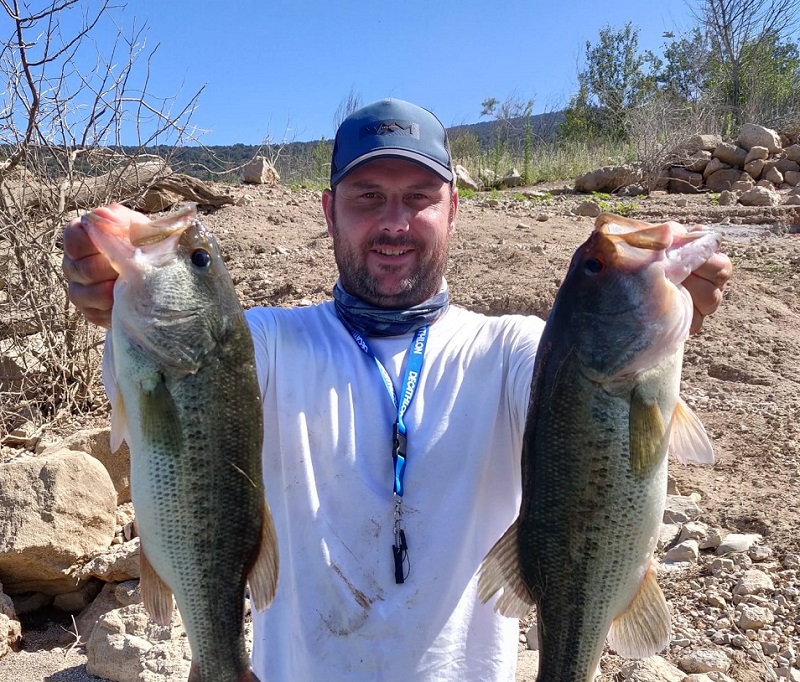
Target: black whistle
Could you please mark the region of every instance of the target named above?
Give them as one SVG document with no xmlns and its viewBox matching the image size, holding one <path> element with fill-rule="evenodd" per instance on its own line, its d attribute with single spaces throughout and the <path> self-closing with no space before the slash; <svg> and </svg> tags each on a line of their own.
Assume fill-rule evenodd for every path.
<svg viewBox="0 0 800 682">
<path fill-rule="evenodd" d="M 399 533 L 400 543 L 399 547 L 393 544 L 392 548 L 394 560 L 395 578 L 396 584 L 401 584 L 405 582 L 404 568 L 404 564 L 407 554 L 408 545 L 407 544 L 404 531 L 400 529 Z"/>
</svg>

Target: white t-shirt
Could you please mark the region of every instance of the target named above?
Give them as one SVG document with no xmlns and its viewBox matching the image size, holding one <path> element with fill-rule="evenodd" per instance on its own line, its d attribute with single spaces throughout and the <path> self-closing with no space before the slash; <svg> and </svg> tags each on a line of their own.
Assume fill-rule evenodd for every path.
<svg viewBox="0 0 800 682">
<path fill-rule="evenodd" d="M 394 542 L 392 432 L 396 411 L 374 361 L 361 350 L 336 316 L 332 301 L 313 307 L 291 309 L 261 308 L 248 310 L 264 402 L 264 480 L 279 539 L 280 575 L 275 603 L 264 613 L 254 612 L 253 668 L 262 681 L 513 682 L 517 656 L 518 624 L 479 602 L 476 595 L 476 572 L 486 553 L 516 517 L 521 494 L 520 454 L 535 351 L 544 323 L 539 318 L 518 316 L 488 317 L 453 306 L 431 328 L 416 392 L 404 420 L 409 431 L 403 505 L 410 572 L 404 584 L 395 584 L 392 546 Z M 368 341 L 386 368 L 399 396 L 411 335 Z"/>
</svg>

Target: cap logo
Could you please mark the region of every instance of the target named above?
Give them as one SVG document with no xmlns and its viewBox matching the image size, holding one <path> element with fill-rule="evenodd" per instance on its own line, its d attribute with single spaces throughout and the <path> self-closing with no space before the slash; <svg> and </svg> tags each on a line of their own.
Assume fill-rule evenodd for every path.
<svg viewBox="0 0 800 682">
<path fill-rule="evenodd" d="M 419 124 L 411 122 L 391 120 L 375 122 L 363 126 L 360 132 L 360 139 L 368 136 L 401 135 L 409 135 L 416 139 L 420 138 Z"/>
</svg>

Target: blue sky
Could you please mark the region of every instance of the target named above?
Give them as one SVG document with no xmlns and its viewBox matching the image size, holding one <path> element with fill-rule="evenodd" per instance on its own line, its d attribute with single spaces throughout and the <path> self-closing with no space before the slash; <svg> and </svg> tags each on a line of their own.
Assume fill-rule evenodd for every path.
<svg viewBox="0 0 800 682">
<path fill-rule="evenodd" d="M 695 24 L 685 0 L 669 0 L 648 4 L 639 0 L 593 1 L 475 0 L 383 0 L 379 2 L 348 0 L 230 0 L 226 2 L 189 0 L 128 0 L 126 8 L 110 10 L 110 17 L 124 29 L 145 22 L 148 49 L 159 45 L 151 66 L 149 92 L 166 97 L 177 95 L 179 103 L 205 85 L 191 122 L 208 132 L 201 139 L 206 144 L 258 144 L 268 137 L 273 141 L 301 141 L 333 137 L 335 110 L 352 89 L 366 103 L 388 96 L 411 100 L 434 111 L 447 126 L 486 120 L 480 118 L 481 103 L 486 97 L 533 99 L 535 113 L 561 109 L 576 90 L 576 74 L 584 56 L 586 40 L 594 42 L 605 25 L 621 29 L 628 20 L 640 29 L 640 48 L 660 52 L 664 31 L 682 32 Z M 94 35 L 101 47 L 116 29 L 109 20 Z"/>
</svg>

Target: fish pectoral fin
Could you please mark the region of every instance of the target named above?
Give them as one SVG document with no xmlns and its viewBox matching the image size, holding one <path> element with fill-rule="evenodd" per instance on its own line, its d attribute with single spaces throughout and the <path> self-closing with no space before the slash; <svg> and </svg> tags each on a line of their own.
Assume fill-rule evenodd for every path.
<svg viewBox="0 0 800 682">
<path fill-rule="evenodd" d="M 672 416 L 669 446 L 669 453 L 682 463 L 714 464 L 714 459 L 713 447 L 707 433 L 699 419 L 682 399 L 679 399 Z"/>
<path fill-rule="evenodd" d="M 494 606 L 494 610 L 507 617 L 522 618 L 528 614 L 535 603 L 530 591 L 523 581 L 520 561 L 518 539 L 518 519 L 510 526 L 485 557 L 480 567 L 477 587 L 480 600 L 485 603 L 498 592 L 503 591 Z"/>
<path fill-rule="evenodd" d="M 146 555 L 143 545 L 140 544 L 139 552 L 140 570 L 140 591 L 145 608 L 154 622 L 160 625 L 169 625 L 172 619 L 173 607 L 173 598 L 171 590 L 153 568 Z"/>
<path fill-rule="evenodd" d="M 140 426 L 142 434 L 148 442 L 161 443 L 162 452 L 181 452 L 184 445 L 184 436 L 181 427 L 182 421 L 173 397 L 166 385 L 162 376 L 158 376 L 150 387 L 140 387 L 141 422 Z"/>
<path fill-rule="evenodd" d="M 667 430 L 658 403 L 645 401 L 638 391 L 634 390 L 631 397 L 629 421 L 630 456 L 631 469 L 637 474 L 645 475 L 657 467 L 665 451 Z"/>
<path fill-rule="evenodd" d="M 664 595 L 657 583 L 655 566 L 651 562 L 637 593 L 628 608 L 614 619 L 610 628 L 607 640 L 610 647 L 619 655 L 630 658 L 643 658 L 656 654 L 667 646 L 670 640 L 670 615 Z"/>
<path fill-rule="evenodd" d="M 256 555 L 253 565 L 248 576 L 251 601 L 257 610 L 262 611 L 269 607 L 276 593 L 279 569 L 278 542 L 275 528 L 266 500 L 263 506 L 261 533 Z"/>
</svg>

